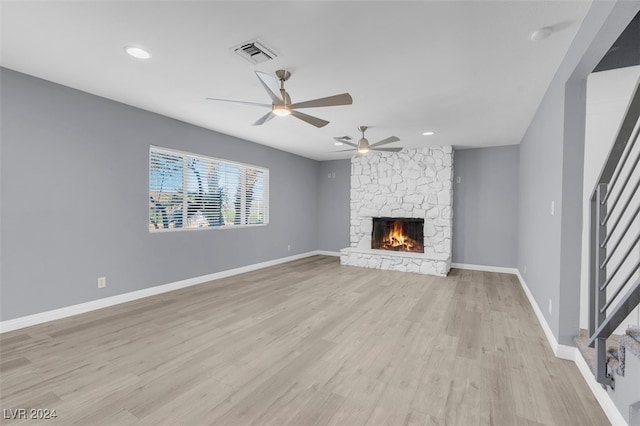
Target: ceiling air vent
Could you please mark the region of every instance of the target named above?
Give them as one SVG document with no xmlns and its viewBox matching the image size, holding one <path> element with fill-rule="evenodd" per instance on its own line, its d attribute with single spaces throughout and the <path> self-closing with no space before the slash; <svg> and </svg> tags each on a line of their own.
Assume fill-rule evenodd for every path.
<svg viewBox="0 0 640 426">
<path fill-rule="evenodd" d="M 264 43 L 258 40 L 253 40 L 232 48 L 236 53 L 245 59 L 253 64 L 257 64 L 265 62 L 273 59 L 278 56 L 270 49 L 265 46 Z"/>
</svg>

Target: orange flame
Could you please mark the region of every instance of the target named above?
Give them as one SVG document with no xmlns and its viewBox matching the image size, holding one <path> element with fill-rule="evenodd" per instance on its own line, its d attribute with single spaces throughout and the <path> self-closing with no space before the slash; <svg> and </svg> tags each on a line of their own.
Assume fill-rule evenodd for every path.
<svg viewBox="0 0 640 426">
<path fill-rule="evenodd" d="M 395 250 L 417 252 L 423 252 L 423 245 L 419 242 L 414 240 L 404 233 L 402 221 L 394 221 L 390 227 L 388 233 L 381 239 L 376 248 L 391 250 Z"/>
<path fill-rule="evenodd" d="M 403 233 L 402 224 L 398 221 L 394 221 L 392 226 L 388 234 L 385 239 L 385 242 L 392 246 L 400 246 L 404 245 L 407 238 Z"/>
</svg>

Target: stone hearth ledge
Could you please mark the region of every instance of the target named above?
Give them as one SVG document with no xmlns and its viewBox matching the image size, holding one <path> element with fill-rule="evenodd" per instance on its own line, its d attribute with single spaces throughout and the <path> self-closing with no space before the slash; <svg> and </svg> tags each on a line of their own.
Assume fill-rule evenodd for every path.
<svg viewBox="0 0 640 426">
<path fill-rule="evenodd" d="M 394 251 L 349 247 L 340 250 L 341 265 L 344 265 L 405 272 L 411 272 L 423 274 L 442 276 L 446 276 L 451 267 L 450 257 L 446 254 L 431 254 Z"/>
</svg>

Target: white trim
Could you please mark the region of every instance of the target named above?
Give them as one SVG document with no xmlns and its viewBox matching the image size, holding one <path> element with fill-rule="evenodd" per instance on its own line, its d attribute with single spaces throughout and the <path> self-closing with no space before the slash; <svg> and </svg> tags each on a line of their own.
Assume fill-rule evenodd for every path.
<svg viewBox="0 0 640 426">
<path fill-rule="evenodd" d="M 573 346 L 558 344 L 555 351 L 554 352 L 555 356 L 561 359 L 572 361 L 574 360 L 575 354 L 577 350 L 577 348 Z"/>
<path fill-rule="evenodd" d="M 516 275 L 518 272 L 516 268 L 501 267 L 497 266 L 479 265 L 459 263 L 452 263 L 451 268 L 461 269 L 466 270 L 471 270 L 487 272 L 491 272 L 512 274 Z"/>
<path fill-rule="evenodd" d="M 338 251 L 331 251 L 319 250 L 315 252 L 318 255 L 333 256 L 340 257 L 341 253 Z"/>
<path fill-rule="evenodd" d="M 626 426 L 627 422 L 617 408 L 609 395 L 596 380 L 591 370 L 578 349 L 574 347 L 574 356 L 573 360 L 585 380 L 591 391 L 611 423 L 615 426 Z"/>
<path fill-rule="evenodd" d="M 312 251 L 237 268 L 156 286 L 140 290 L 117 295 L 57 309 L 0 322 L 0 334 L 19 329 L 96 310 L 163 293 L 211 281 L 256 270 L 307 257 L 333 252 Z"/>
<path fill-rule="evenodd" d="M 566 355 L 561 358 L 566 359 L 573 360 L 573 354 L 565 348 L 572 348 L 567 346 L 560 350 L 559 345 L 537 303 L 526 283 L 518 270 L 517 269 L 516 273 L 522 288 L 526 295 L 542 328 L 550 346 L 555 356 L 560 358 L 559 354 Z M 569 355 L 571 356 L 569 358 L 565 357 Z"/>
<path fill-rule="evenodd" d="M 558 343 L 534 297 L 520 273 L 516 268 L 516 274 L 525 293 L 543 330 L 551 348 L 555 356 L 562 359 L 570 360 L 574 360 L 574 356 L 576 348 L 572 346 L 564 345 Z"/>
</svg>

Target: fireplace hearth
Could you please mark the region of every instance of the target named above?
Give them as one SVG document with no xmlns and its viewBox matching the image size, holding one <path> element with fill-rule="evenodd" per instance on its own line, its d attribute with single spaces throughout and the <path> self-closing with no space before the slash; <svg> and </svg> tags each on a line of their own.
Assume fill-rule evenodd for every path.
<svg viewBox="0 0 640 426">
<path fill-rule="evenodd" d="M 371 241 L 371 249 L 424 253 L 424 219 L 414 218 L 405 218 L 373 217 L 373 223 Z"/>
</svg>

